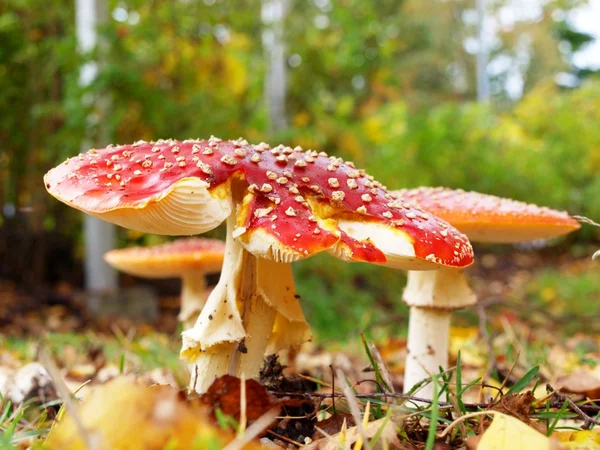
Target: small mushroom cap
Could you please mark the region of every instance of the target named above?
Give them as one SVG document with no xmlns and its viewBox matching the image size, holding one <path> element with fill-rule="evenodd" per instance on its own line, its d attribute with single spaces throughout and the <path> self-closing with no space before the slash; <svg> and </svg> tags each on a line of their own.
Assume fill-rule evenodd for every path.
<svg viewBox="0 0 600 450">
<path fill-rule="evenodd" d="M 567 213 L 518 201 L 475 192 L 468 192 L 440 187 L 419 187 L 421 188 L 399 190 L 394 192 L 405 201 L 418 206 L 447 221 L 469 237 L 472 242 L 505 243 L 512 243 L 551 238 L 570 233 L 580 228 L 579 222 Z"/>
<path fill-rule="evenodd" d="M 180 277 L 186 273 L 192 272 L 215 273 L 220 271 L 223 263 L 225 246 L 224 242 L 216 239 L 188 238 L 149 247 L 136 247 L 112 250 L 104 254 L 105 261 L 114 268 L 129 274 L 145 278 L 169 278 Z"/>
<path fill-rule="evenodd" d="M 208 140 L 162 140 L 93 150 L 68 160 L 46 174 L 45 183 L 49 192 L 60 200 L 85 212 L 125 227 L 152 233 L 174 235 L 200 234 L 216 227 L 235 210 L 237 228 L 233 234 L 245 248 L 256 256 L 288 263 L 327 250 L 343 260 L 368 262 L 408 270 L 433 269 L 439 266 L 464 267 L 472 263 L 473 253 L 467 238 L 445 222 L 420 209 L 401 202 L 376 180 L 349 162 L 311 150 L 281 146 L 272 148 L 266 144 L 250 145 L 245 140 L 225 141 L 213 137 Z"/>
</svg>

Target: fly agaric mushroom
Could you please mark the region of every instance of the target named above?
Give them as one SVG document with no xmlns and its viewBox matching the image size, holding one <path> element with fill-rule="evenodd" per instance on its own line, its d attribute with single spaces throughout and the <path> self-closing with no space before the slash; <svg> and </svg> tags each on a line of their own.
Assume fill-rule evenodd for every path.
<svg viewBox="0 0 600 450">
<path fill-rule="evenodd" d="M 71 158 L 46 174 L 45 183 L 49 192 L 60 200 L 87 213 L 128 228 L 160 234 L 181 235 L 199 234 L 210 230 L 226 220 L 227 230 L 225 257 L 220 280 L 208 299 L 194 327 L 183 333 L 182 357 L 194 365 L 191 387 L 199 392 L 205 391 L 215 378 L 223 374 L 257 376 L 265 349 L 276 350 L 297 346 L 304 341 L 308 329 L 296 293 L 290 263 L 326 250 L 343 260 L 368 262 L 408 270 L 432 269 L 442 266 L 463 268 L 473 262 L 472 248 L 467 238 L 445 222 L 420 209 L 399 201 L 371 176 L 338 158 L 314 151 L 280 146 L 272 148 L 268 144 L 249 145 L 245 140 L 225 141 L 213 137 L 208 140 L 138 142 L 132 145 L 110 146 Z"/>
<path fill-rule="evenodd" d="M 503 243 L 514 243 L 556 237 L 577 230 L 581 225 L 566 213 L 517 201 L 479 193 L 443 188 L 422 187 L 394 191 L 404 202 L 417 206 L 447 221 L 469 237 L 472 242 Z M 410 307 L 409 330 L 407 347 L 408 351 L 404 381 L 404 391 L 408 392 L 421 381 L 437 372 L 440 366 L 444 368 L 448 367 L 448 351 L 451 311 L 475 304 L 477 300 L 466 279 L 463 270 L 440 270 L 423 272 L 409 271 L 407 285 L 402 298 Z M 432 386 L 428 385 L 419 390 L 420 396 L 432 396 Z"/>
<path fill-rule="evenodd" d="M 129 274 L 144 278 L 173 278 L 178 277 L 182 278 L 181 309 L 178 317 L 186 329 L 194 325 L 199 313 L 204 305 L 207 293 L 205 275 L 220 272 L 223 262 L 225 245 L 222 241 L 215 239 L 189 238 L 149 247 L 136 247 L 112 250 L 104 254 L 105 261 L 114 268 Z"/>
</svg>

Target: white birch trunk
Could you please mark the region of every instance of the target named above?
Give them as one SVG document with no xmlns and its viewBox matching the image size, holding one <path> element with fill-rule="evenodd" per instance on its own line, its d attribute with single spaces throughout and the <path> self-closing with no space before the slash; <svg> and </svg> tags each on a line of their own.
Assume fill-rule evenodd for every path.
<svg viewBox="0 0 600 450">
<path fill-rule="evenodd" d="M 87 291 L 91 293 L 105 293 L 117 290 L 117 272 L 103 261 L 104 253 L 114 248 L 116 232 L 115 226 L 94 217 L 86 215 L 84 219 L 85 265 L 85 283 Z M 79 49 L 83 52 L 90 52 L 97 44 L 97 26 L 106 21 L 108 14 L 106 0 L 76 0 L 76 30 Z M 96 62 L 90 62 L 82 66 L 80 74 L 80 85 L 85 86 L 93 81 L 97 73 L 98 67 Z M 82 152 L 87 150 L 93 145 L 87 140 L 82 143 Z M 93 310 L 97 310 L 98 305 L 90 305 Z"/>
<path fill-rule="evenodd" d="M 269 121 L 269 130 L 271 134 L 285 128 L 287 124 L 285 107 L 286 89 L 286 70 L 285 47 L 283 36 L 284 30 L 284 23 L 287 7 L 287 0 L 262 0 L 261 14 L 263 25 L 262 39 L 268 67 L 265 79 L 265 100 L 268 111 Z"/>
</svg>

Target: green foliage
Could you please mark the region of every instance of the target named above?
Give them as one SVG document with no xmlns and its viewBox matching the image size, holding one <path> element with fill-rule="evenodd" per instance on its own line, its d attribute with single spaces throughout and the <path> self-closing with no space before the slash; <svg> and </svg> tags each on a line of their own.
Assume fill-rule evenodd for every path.
<svg viewBox="0 0 600 450">
<path fill-rule="evenodd" d="M 577 90 L 561 92 L 554 86 L 542 84 L 526 96 L 512 112 L 499 114 L 484 106 L 475 104 L 444 104 L 430 110 L 409 115 L 402 104 L 391 104 L 382 109 L 371 121 L 378 121 L 377 128 L 385 131 L 379 141 L 379 151 L 371 153 L 368 163 L 370 170 L 391 187 L 427 185 L 440 185 L 489 193 L 567 210 L 572 213 L 600 217 L 600 206 L 594 199 L 600 195 L 600 181 L 596 175 L 600 167 L 600 130 L 597 126 L 600 116 L 600 82 L 590 82 Z M 593 230 L 587 229 L 588 237 Z"/>
<path fill-rule="evenodd" d="M 439 185 L 476 190 L 541 204 L 600 219 L 600 119 L 600 83 L 591 81 L 578 89 L 563 92 L 546 80 L 571 66 L 557 48 L 559 39 L 568 40 L 575 49 L 588 39 L 550 17 L 557 8 L 567 11 L 579 2 L 545 1 L 541 19 L 524 19 L 501 32 L 491 58 L 516 55 L 523 32 L 532 37 L 531 62 L 525 72 L 525 97 L 515 106 L 502 89 L 495 90 L 493 107 L 474 104 L 474 57 L 465 50 L 464 40 L 474 34 L 474 26 L 461 20 L 473 10 L 464 2 L 379 1 L 293 2 L 284 27 L 289 77 L 286 109 L 290 127 L 276 136 L 268 137 L 263 94 L 265 56 L 261 41 L 260 4 L 251 0 L 232 2 L 109 0 L 109 18 L 101 30 L 102 45 L 86 56 L 76 52 L 74 1 L 60 0 L 41 8 L 34 0 L 10 0 L 0 5 L 0 226 L 19 230 L 20 222 L 9 223 L 2 213 L 5 201 L 32 212 L 23 220 L 35 231 L 55 231 L 76 240 L 74 253 L 79 255 L 80 214 L 48 197 L 40 180 L 46 170 L 80 149 L 85 136 L 93 145 L 168 137 L 182 138 L 216 135 L 227 138 L 244 136 L 250 141 L 279 141 L 326 151 L 355 161 L 393 189 L 423 185 Z M 325 255 L 295 264 L 295 271 L 309 318 L 323 338 L 339 338 L 367 328 L 372 323 L 398 322 L 395 315 L 404 310 L 400 298 L 405 279 L 403 273 L 377 267 L 343 263 Z M 99 63 L 98 77 L 84 89 L 77 84 L 82 63 L 94 60 Z M 589 227 L 576 235 L 581 239 L 592 239 L 594 231 Z M 123 233 L 129 242 L 156 239 Z M 492 81 L 501 87 L 507 71 L 495 75 Z M 500 0 L 489 6 L 495 12 L 506 3 Z"/>
<path fill-rule="evenodd" d="M 553 316 L 564 318 L 560 322 L 563 333 L 572 334 L 585 330 L 590 333 L 598 333 L 595 319 L 600 312 L 600 306 L 597 301 L 600 297 L 600 287 L 597 282 L 597 274 L 592 270 L 581 272 L 575 272 L 559 271 L 555 269 L 546 269 L 527 284 L 524 292 L 517 301 L 534 304 L 537 309 Z M 537 313 L 532 319 L 543 323 L 548 318 Z"/>
<path fill-rule="evenodd" d="M 364 264 L 343 262 L 329 255 L 318 255 L 312 258 L 295 263 L 293 267 L 298 291 L 302 299 L 302 304 L 309 321 L 319 335 L 319 340 L 335 339 L 339 340 L 357 336 L 363 330 L 370 339 L 375 331 L 371 326 L 374 322 L 385 328 L 407 327 L 398 323 L 398 317 L 406 309 L 401 300 L 401 294 L 406 281 L 405 274 L 400 271 Z M 395 329 L 394 333 L 399 334 L 401 330 Z"/>
</svg>

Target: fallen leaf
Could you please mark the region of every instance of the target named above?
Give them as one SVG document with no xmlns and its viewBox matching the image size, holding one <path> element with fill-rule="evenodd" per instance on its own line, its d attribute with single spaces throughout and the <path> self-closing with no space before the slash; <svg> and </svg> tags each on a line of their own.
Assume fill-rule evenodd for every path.
<svg viewBox="0 0 600 450">
<path fill-rule="evenodd" d="M 509 415 L 501 413 L 496 413 L 489 428 L 484 433 L 481 437 L 477 446 L 477 450 L 550 450 L 550 439 L 518 419 Z"/>
<path fill-rule="evenodd" d="M 210 423 L 207 409 L 197 401 L 190 401 L 178 390 L 168 386 L 159 386 L 147 387 L 130 377 L 119 377 L 103 385 L 95 387 L 86 400 L 77 406 L 75 418 L 69 413 L 52 427 L 44 447 L 53 450 L 83 450 L 89 448 L 100 450 L 162 450 L 166 448 L 173 450 L 181 450 L 191 448 L 222 448 L 235 437 Z M 264 448 L 257 444 L 249 444 L 243 449 L 252 450 Z M 85 438 L 91 445 L 84 443 Z"/>
<path fill-rule="evenodd" d="M 568 375 L 557 379 L 557 384 L 561 386 L 561 390 L 571 393 L 583 394 L 592 399 L 596 399 L 600 397 L 600 379 L 593 374 L 580 368 Z"/>
<path fill-rule="evenodd" d="M 316 424 L 318 428 L 329 435 L 333 435 L 340 432 L 345 421 L 347 426 L 353 427 L 355 424 L 352 414 L 335 413 L 328 418 L 321 421 Z M 323 432 L 316 430 L 313 435 L 313 439 L 317 439 L 323 437 Z"/>
<path fill-rule="evenodd" d="M 552 445 L 553 450 L 600 450 L 600 430 L 583 430 L 581 431 L 564 431 L 554 432 L 551 437 Z"/>
<path fill-rule="evenodd" d="M 459 352 L 461 353 L 461 360 L 464 367 L 470 366 L 475 367 L 484 367 L 487 360 L 487 352 L 483 340 L 479 338 L 479 329 L 476 327 L 463 328 L 465 327 L 452 327 L 450 331 L 450 344 L 449 351 L 451 359 L 455 361 Z"/>
<path fill-rule="evenodd" d="M 376 444 L 371 446 L 374 450 L 388 448 L 393 449 L 402 448 L 397 433 L 396 424 L 388 418 L 384 418 L 368 423 L 365 429 L 365 435 L 370 441 L 375 435 L 380 434 Z M 302 449 L 305 450 L 339 450 L 342 441 L 342 448 L 351 448 L 354 443 L 358 440 L 360 433 L 357 427 L 351 427 L 346 430 L 331 436 L 316 440 Z"/>
<path fill-rule="evenodd" d="M 200 397 L 200 401 L 209 407 L 212 416 L 216 418 L 215 413 L 217 409 L 226 415 L 234 418 L 238 421 L 240 420 L 241 408 L 240 396 L 241 392 L 241 379 L 228 375 L 224 375 L 214 381 L 206 393 Z M 267 391 L 261 384 L 254 380 L 250 379 L 245 381 L 246 389 L 246 416 L 249 423 L 257 419 L 273 408 L 275 404 Z"/>
<path fill-rule="evenodd" d="M 492 409 L 499 412 L 512 416 L 518 419 L 542 433 L 546 434 L 546 427 L 541 423 L 530 420 L 530 415 L 532 404 L 535 398 L 531 390 L 524 393 L 514 394 L 509 394 L 502 397 L 499 401 Z"/>
</svg>

